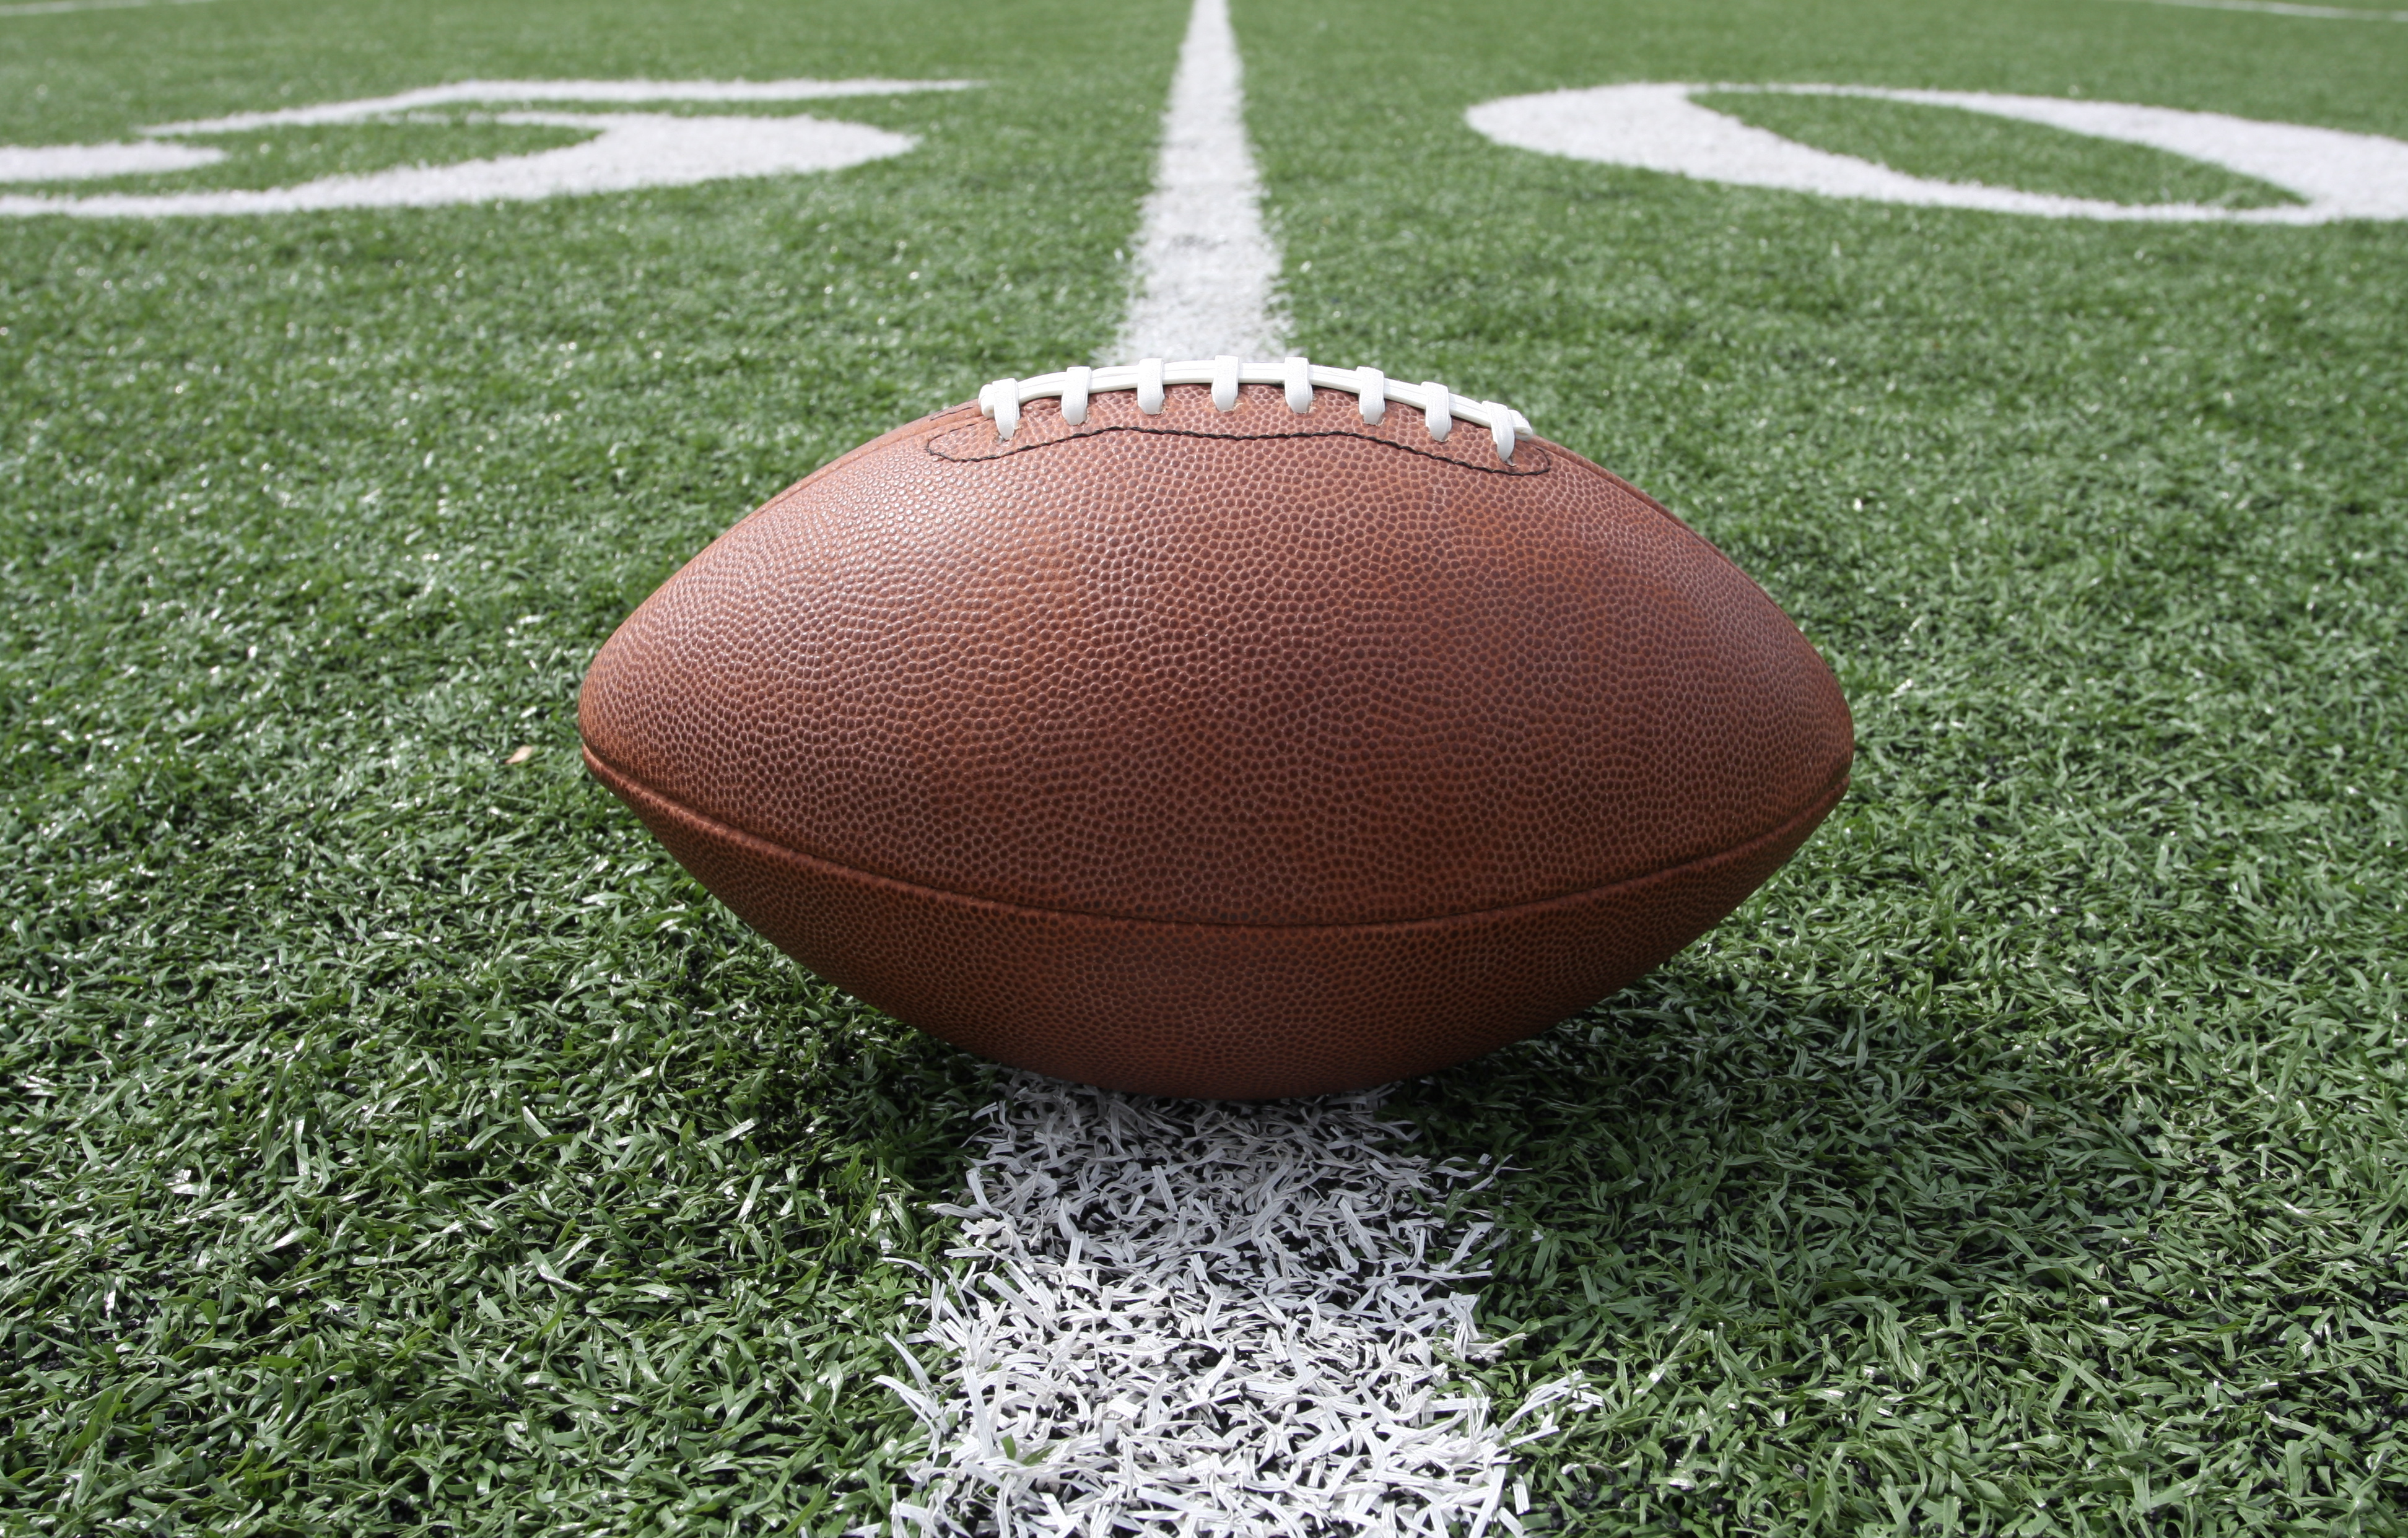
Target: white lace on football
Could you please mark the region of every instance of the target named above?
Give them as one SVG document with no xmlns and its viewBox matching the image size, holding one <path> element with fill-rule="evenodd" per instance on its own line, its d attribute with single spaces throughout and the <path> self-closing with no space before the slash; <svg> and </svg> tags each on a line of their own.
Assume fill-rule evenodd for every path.
<svg viewBox="0 0 2408 1538">
<path fill-rule="evenodd" d="M 882 1538 L 1478 1538 L 1485 1531 L 1519 1532 L 1527 1494 L 1509 1489 L 1514 1446 L 1555 1431 L 1554 1411 L 1594 1399 L 1572 1379 L 1542 1386 L 1502 1418 L 1450 1361 L 1493 1352 L 1475 1326 L 1471 1292 L 1494 1230 L 1464 1203 L 1495 1171 L 1413 1154 L 1408 1129 L 1381 1119 L 1376 1092 L 1261 1104 L 1151 1100 L 1019 1075 L 995 1107 L 961 1201 L 933 1209 L 961 1223 L 954 1272 L 933 1282 L 927 1328 L 910 1338 L 943 1360 L 927 1365 L 898 1341 L 912 1382 L 881 1378 L 924 1422 L 931 1441 Z"/>
<path fill-rule="evenodd" d="M 980 392 L 982 413 L 994 420 L 999 436 L 1009 441 L 1017 431 L 1023 404 L 1039 398 L 1060 397 L 1065 421 L 1082 424 L 1094 392 L 1135 390 L 1140 411 L 1151 416 L 1163 410 L 1167 385 L 1209 385 L 1216 409 L 1234 410 L 1240 384 L 1280 385 L 1290 411 L 1301 416 L 1312 410 L 1314 392 L 1326 389 L 1355 394 L 1362 420 L 1376 425 L 1391 401 L 1420 409 L 1432 440 L 1445 442 L 1458 420 L 1487 428 L 1499 458 L 1510 464 L 1517 441 L 1536 435 L 1526 417 L 1501 403 L 1458 396 L 1435 380 L 1413 385 L 1390 380 L 1376 368 L 1341 369 L 1312 365 L 1307 358 L 1292 355 L 1280 363 L 1251 363 L 1226 355 L 1213 360 L 1169 362 L 1153 358 L 1135 364 L 1093 368 L 1082 366 L 1031 377 L 996 379 Z"/>
</svg>

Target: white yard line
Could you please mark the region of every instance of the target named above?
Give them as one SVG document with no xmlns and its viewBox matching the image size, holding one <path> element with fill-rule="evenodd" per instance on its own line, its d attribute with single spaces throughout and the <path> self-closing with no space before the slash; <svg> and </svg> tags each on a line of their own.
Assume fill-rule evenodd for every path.
<svg viewBox="0 0 2408 1538">
<path fill-rule="evenodd" d="M 0 19 L 97 10 L 146 7 L 156 5 L 189 5 L 209 3 L 209 0 L 32 0 L 32 3 L 0 5 Z"/>
<path fill-rule="evenodd" d="M 896 1538 L 1049 1533 L 1178 1538 L 1451 1538 L 1519 1529 L 1528 1495 L 1509 1474 L 1515 1443 L 1552 1431 L 1548 1411 L 1574 1395 L 1570 1383 L 1543 1387 L 1501 1424 L 1448 1363 L 1484 1352 L 1471 1315 L 1489 1224 L 1444 1205 L 1484 1183 L 1483 1172 L 1411 1154 L 1406 1129 L 1380 1121 L 1376 1092 L 1262 1104 L 1165 1101 L 1018 1075 L 994 1107 L 960 1201 L 936 1209 L 962 1224 L 951 1272 L 931 1281 L 925 1328 L 901 1347 L 914 1381 L 885 1380 L 926 1426 L 931 1447 L 891 1513 Z M 1281 258 L 1262 224 L 1260 185 L 1243 124 L 1241 66 L 1225 0 L 1196 0 L 1165 119 L 1156 186 L 1144 207 L 1131 308 L 1111 363 L 1146 359 L 1277 358 L 1285 350 L 1276 289 Z"/>
<path fill-rule="evenodd" d="M 2282 0 L 2139 0 L 2143 3 L 2319 19 L 2408 22 L 2408 11 L 2386 11 L 2294 4 Z"/>
<path fill-rule="evenodd" d="M 1242 64 L 1225 0 L 1196 0 L 1163 122 L 1155 188 L 1145 203 L 1135 255 L 1135 292 L 1114 355 L 1096 360 L 1107 364 L 1154 358 L 1278 358 L 1285 349 L 1276 291 L 1282 259 L 1264 227 L 1260 209 L 1261 189 L 1243 121 Z"/>
<path fill-rule="evenodd" d="M 1291 1538 L 1297 1534 L 1476 1535 L 1492 1525 L 1518 1532 L 1527 1492 L 1509 1487 L 1512 1445 L 1554 1430 L 1547 1409 L 1573 1396 L 1567 1383 L 1543 1388 L 1501 1425 L 1491 1422 L 1486 1398 L 1455 1379 L 1445 1360 L 1482 1355 L 1468 1285 L 1478 1276 L 1489 1227 L 1476 1213 L 1444 1217 L 1445 1200 L 1485 1184 L 1482 1172 L 1406 1152 L 1407 1130 L 1379 1120 L 1376 1092 L 1264 1104 L 1164 1101 L 1020 1076 L 996 1106 L 961 1203 L 936 1208 L 963 1225 L 955 1272 L 932 1286 L 928 1327 L 906 1346 L 915 1383 L 885 1379 L 928 1428 L 932 1448 L 894 1513 L 895 1534 L 1155 1533 L 1189 1538 Z"/>
</svg>

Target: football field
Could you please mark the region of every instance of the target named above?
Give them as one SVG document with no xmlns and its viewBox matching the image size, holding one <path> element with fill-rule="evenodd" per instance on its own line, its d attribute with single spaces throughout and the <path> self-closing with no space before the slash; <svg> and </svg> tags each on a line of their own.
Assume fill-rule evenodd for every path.
<svg viewBox="0 0 2408 1538">
<path fill-rule="evenodd" d="M 1799 856 L 1724 924 L 1621 995 L 1535 1039 L 1369 1101 L 1243 1112 L 1068 1097 L 928 1039 L 802 972 L 695 886 L 578 761 L 578 681 L 626 612 L 745 511 L 847 448 L 1004 378 L 1120 358 L 1189 0 L 394 0 L 0 4 L 0 1533 L 2401 1533 L 2408 1517 L 2408 20 L 2380 7 L 2103 0 L 1229 0 L 1273 283 L 1264 319 L 1294 352 L 1496 401 L 1660 499 L 1763 584 L 1838 672 L 1858 733 L 1850 794 Z M 1181 1436 L 1322 1436 L 1265 1464 L 1326 1499 L 1126 1473 L 1203 1443 L 1114 1438 L 1107 1381 L 991 1432 L 972 1358 L 1024 1328 L 1006 1307 L 968 1350 L 947 1279 L 1053 1242 L 984 1204 L 1023 1129 L 1086 1117 L 1195 1156 L 1199 1202 L 1378 1187 L 1398 1228 L 1462 1259 L 1379 1340 L 1430 1362 L 1414 1417 L 1460 1441 L 1407 1469 L 1378 1384 L 1268 1390 L 1235 1346 L 1149 1361 L 1164 1397 L 1229 1379 Z M 1318 1309 L 1374 1296 L 1386 1231 L 1293 1258 Z"/>
</svg>

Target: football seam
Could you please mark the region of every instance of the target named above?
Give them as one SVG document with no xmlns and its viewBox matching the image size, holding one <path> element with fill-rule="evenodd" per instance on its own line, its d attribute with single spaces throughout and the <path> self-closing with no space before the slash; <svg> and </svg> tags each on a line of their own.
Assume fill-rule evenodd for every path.
<svg viewBox="0 0 2408 1538">
<path fill-rule="evenodd" d="M 1485 465 L 1343 427 L 1300 432 L 1224 433 L 1130 424 L 1115 424 L 1092 427 L 1079 426 L 1062 437 L 1038 442 L 1015 443 L 999 438 L 996 450 L 968 456 L 945 452 L 937 448 L 937 440 L 951 434 L 934 435 L 921 446 L 926 454 L 952 463 L 981 463 L 1111 434 L 1135 434 L 1233 442 L 1304 441 L 1345 437 L 1414 455 L 1483 475 L 1526 477 L 1549 473 L 1555 457 L 1535 440 L 1526 447 L 1540 448 L 1540 463 L 1526 469 L 1517 464 Z"/>
<path fill-rule="evenodd" d="M 1299 434 L 1221 434 L 1133 424 L 1076 431 L 1064 438 L 1013 447 L 976 459 L 958 458 L 935 451 L 934 441 L 985 420 L 982 416 L 970 415 L 957 426 L 939 426 L 948 418 L 979 410 L 975 400 L 933 412 L 836 456 L 774 495 L 710 542 L 714 545 L 744 525 L 783 505 L 807 487 L 882 445 L 897 444 L 919 430 L 922 451 L 951 463 L 979 463 L 1104 432 L 1134 432 L 1239 441 L 1262 441 L 1274 437 L 1303 438 L 1350 436 L 1485 474 L 1526 476 L 1548 473 L 1559 454 L 1574 467 L 1585 469 L 1627 492 L 1662 521 L 1698 544 L 1770 601 L 1761 583 L 1711 540 L 1641 488 L 1578 452 L 1540 437 L 1530 442 L 1544 450 L 1541 467 L 1526 471 L 1506 467 L 1494 469 L 1348 429 Z M 1797 630 L 1796 621 L 1783 609 L 1784 618 Z"/>
<path fill-rule="evenodd" d="M 1555 896 L 1418 919 L 1337 923 L 1276 924 L 1165 919 L 1022 904 L 938 888 L 864 869 L 796 849 L 728 823 L 676 801 L 605 758 L 588 742 L 581 746 L 590 770 L 607 788 L 625 798 L 623 787 L 741 846 L 750 846 L 774 858 L 801 861 L 850 878 L 888 886 L 905 894 L 984 906 L 1005 913 L 1051 919 L 1065 918 L 1163 928 L 1269 933 L 1401 931 L 1463 923 L 1589 901 L 1620 889 L 1660 880 L 1698 867 L 1727 862 L 1781 839 L 1804 821 L 1811 831 L 1837 805 L 1848 786 L 1853 762 L 1844 763 L 1806 805 L 1768 831 L 1729 847 L 1664 867 Z"/>
</svg>

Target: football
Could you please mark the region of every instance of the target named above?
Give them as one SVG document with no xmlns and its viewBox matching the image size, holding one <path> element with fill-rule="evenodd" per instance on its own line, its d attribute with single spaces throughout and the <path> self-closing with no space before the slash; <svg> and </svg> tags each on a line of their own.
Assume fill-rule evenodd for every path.
<svg viewBox="0 0 2408 1538">
<path fill-rule="evenodd" d="M 1260 1100 L 1367 1087 L 1446 1067 L 1541 1030 L 1629 984 L 1725 917 L 1798 848 L 1844 792 L 1853 754 L 1852 719 L 1831 671 L 1783 611 L 1732 563 L 1641 491 L 1554 443 L 1508 407 L 1363 370 L 1221 360 L 1068 371 L 1012 381 L 851 450 L 781 493 L 698 553 L 618 628 L 585 677 L 579 714 L 588 764 L 702 884 L 808 969 L 905 1021 L 989 1058 L 1077 1082 L 1167 1095 Z"/>
</svg>

